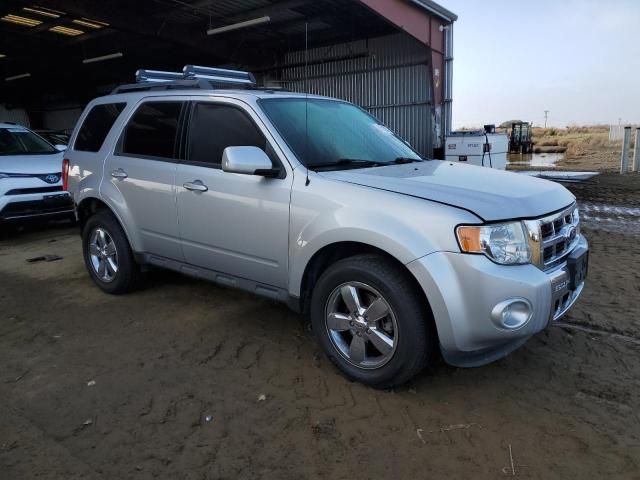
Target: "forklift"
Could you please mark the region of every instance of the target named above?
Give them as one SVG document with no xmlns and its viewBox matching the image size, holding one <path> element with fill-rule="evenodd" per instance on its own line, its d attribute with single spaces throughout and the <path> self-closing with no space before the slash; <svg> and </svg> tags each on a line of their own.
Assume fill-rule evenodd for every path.
<svg viewBox="0 0 640 480">
<path fill-rule="evenodd" d="M 532 124 L 524 122 L 514 122 L 511 126 L 511 130 L 509 138 L 509 153 L 524 154 L 528 154 L 533 153 L 532 130 Z"/>
</svg>

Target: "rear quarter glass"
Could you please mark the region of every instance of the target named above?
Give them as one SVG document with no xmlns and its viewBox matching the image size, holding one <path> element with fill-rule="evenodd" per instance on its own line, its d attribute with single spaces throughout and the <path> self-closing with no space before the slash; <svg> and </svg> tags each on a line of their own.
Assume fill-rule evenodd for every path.
<svg viewBox="0 0 640 480">
<path fill-rule="evenodd" d="M 126 106 L 125 102 L 101 104 L 93 106 L 86 116 L 75 141 L 74 150 L 78 151 L 97 152 L 101 149 L 105 139 L 115 122 Z"/>
</svg>

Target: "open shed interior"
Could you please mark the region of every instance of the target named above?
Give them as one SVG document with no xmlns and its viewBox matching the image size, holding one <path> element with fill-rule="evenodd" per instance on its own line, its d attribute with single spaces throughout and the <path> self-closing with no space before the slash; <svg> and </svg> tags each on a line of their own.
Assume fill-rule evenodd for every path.
<svg viewBox="0 0 640 480">
<path fill-rule="evenodd" d="M 132 82 L 138 68 L 178 71 L 186 64 L 216 66 L 253 71 L 261 85 L 342 98 L 362 106 L 407 140 L 423 154 L 430 155 L 442 148 L 442 139 L 450 124 L 451 30 L 455 15 L 429 0 L 151 0 L 90 2 L 79 0 L 4 0 L 0 7 L 0 121 L 11 121 L 35 128 L 71 130 L 84 107 L 91 98 L 108 93 L 119 84 Z"/>
</svg>

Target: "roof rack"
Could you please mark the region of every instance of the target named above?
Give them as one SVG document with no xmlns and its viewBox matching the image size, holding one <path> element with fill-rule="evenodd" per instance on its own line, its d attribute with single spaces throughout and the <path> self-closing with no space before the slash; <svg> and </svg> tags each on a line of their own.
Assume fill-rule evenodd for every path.
<svg viewBox="0 0 640 480">
<path fill-rule="evenodd" d="M 197 66 L 191 65 L 186 65 L 183 69 L 183 76 L 190 79 L 195 78 L 209 80 L 217 84 L 224 84 L 243 85 L 256 86 L 256 80 L 252 73 L 218 68 Z"/>
<path fill-rule="evenodd" d="M 142 69 L 137 70 L 135 75 L 136 83 L 149 82 L 163 82 L 177 80 L 184 80 L 185 78 L 183 74 L 178 72 L 170 72 Z"/>
<path fill-rule="evenodd" d="M 237 87 L 256 88 L 256 81 L 253 73 L 219 68 L 190 65 L 185 65 L 182 72 L 172 72 L 142 69 L 136 72 L 136 83 L 117 87 L 111 92 L 112 94 L 136 91 L 180 89 L 205 89 Z"/>
</svg>

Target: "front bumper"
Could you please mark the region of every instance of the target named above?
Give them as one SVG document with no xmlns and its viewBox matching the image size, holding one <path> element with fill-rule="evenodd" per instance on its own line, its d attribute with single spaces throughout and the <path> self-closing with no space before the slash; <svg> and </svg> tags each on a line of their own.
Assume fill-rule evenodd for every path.
<svg viewBox="0 0 640 480">
<path fill-rule="evenodd" d="M 448 363 L 459 366 L 476 366 L 488 363 L 506 355 L 526 342 L 528 338 L 544 329 L 551 322 L 557 320 L 569 310 L 582 292 L 584 281 L 571 290 L 568 268 L 565 262 L 550 271 L 543 271 L 532 265 L 506 266 L 495 264 L 484 256 L 447 252 L 437 252 L 411 262 L 407 266 L 421 285 L 429 301 L 434 317 L 444 358 Z M 498 303 L 515 298 L 527 299 L 532 308 L 530 319 L 520 327 L 515 329 L 500 328 L 491 318 L 491 312 Z M 589 249 L 585 237 L 580 237 L 576 248 Z"/>
<path fill-rule="evenodd" d="M 52 193 L 40 194 L 15 195 L 0 197 L 0 221 L 19 221 L 40 218 L 52 218 L 70 216 L 74 214 L 74 206 L 70 196 L 67 192 L 50 192 Z"/>
</svg>

